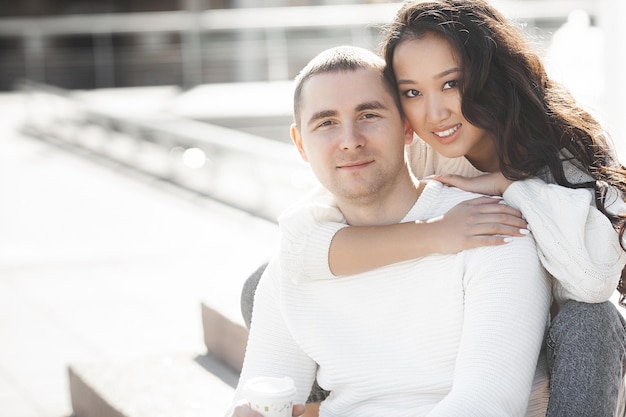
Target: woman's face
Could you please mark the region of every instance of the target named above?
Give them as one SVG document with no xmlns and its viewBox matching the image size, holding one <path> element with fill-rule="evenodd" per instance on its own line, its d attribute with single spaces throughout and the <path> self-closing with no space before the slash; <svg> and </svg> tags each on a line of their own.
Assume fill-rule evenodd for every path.
<svg viewBox="0 0 626 417">
<path fill-rule="evenodd" d="M 448 41 L 433 34 L 428 34 L 422 38 L 403 41 L 396 48 L 393 58 L 393 67 L 404 112 L 416 134 L 437 152 L 449 158 L 464 156 L 480 171 L 495 171 L 498 167 L 498 162 L 493 141 L 486 131 L 471 124 L 463 117 L 461 110 L 461 94 L 459 82 L 462 70 Z"/>
</svg>

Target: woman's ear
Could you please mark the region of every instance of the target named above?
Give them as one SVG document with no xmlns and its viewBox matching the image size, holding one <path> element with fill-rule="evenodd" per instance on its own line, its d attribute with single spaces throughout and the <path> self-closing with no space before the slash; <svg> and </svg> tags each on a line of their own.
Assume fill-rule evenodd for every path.
<svg viewBox="0 0 626 417">
<path fill-rule="evenodd" d="M 290 135 L 292 140 L 297 148 L 299 153 L 300 153 L 302 159 L 306 162 L 308 162 L 305 151 L 304 150 L 302 142 L 302 137 L 298 128 L 296 124 L 294 123 L 293 122 L 290 128 Z"/>
<path fill-rule="evenodd" d="M 408 144 L 407 145 L 412 143 L 414 138 L 414 131 L 409 122 L 407 118 L 402 119 L 404 123 L 405 139 L 405 144 Z"/>
</svg>

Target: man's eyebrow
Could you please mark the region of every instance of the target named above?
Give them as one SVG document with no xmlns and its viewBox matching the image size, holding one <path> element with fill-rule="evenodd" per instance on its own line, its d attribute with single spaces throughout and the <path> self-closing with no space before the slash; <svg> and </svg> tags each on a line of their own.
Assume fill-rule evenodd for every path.
<svg viewBox="0 0 626 417">
<path fill-rule="evenodd" d="M 388 107 L 379 101 L 375 100 L 374 101 L 366 102 L 360 104 L 356 106 L 355 110 L 358 112 L 369 110 L 386 110 Z M 311 125 L 322 119 L 329 117 L 334 117 L 339 113 L 335 110 L 323 110 L 313 114 L 308 120 L 306 126 Z"/>
<path fill-rule="evenodd" d="M 319 120 L 329 117 L 334 117 L 337 113 L 337 111 L 333 110 L 325 110 L 314 113 L 307 122 L 307 126 L 313 124 Z"/>
<path fill-rule="evenodd" d="M 373 101 L 367 102 L 359 104 L 356 108 L 357 111 L 372 110 L 386 110 L 387 108 L 388 107 L 379 101 L 375 100 Z"/>
</svg>

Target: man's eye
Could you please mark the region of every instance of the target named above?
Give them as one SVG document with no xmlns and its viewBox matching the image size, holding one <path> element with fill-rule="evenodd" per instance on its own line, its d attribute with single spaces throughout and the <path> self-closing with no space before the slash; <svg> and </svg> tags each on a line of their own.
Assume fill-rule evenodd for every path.
<svg viewBox="0 0 626 417">
<path fill-rule="evenodd" d="M 403 94 L 405 97 L 410 98 L 416 97 L 421 94 L 418 92 L 420 91 L 413 89 L 408 89 L 410 90 L 406 90 Z"/>
<path fill-rule="evenodd" d="M 372 119 L 378 117 L 378 115 L 377 114 L 373 114 L 369 113 L 370 114 L 365 114 L 363 117 L 363 118 L 368 119 Z"/>
</svg>

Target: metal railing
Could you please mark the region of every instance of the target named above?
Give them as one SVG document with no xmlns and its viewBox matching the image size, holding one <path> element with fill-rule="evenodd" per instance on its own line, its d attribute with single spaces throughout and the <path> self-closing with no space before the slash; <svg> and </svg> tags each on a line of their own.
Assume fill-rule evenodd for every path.
<svg viewBox="0 0 626 417">
<path fill-rule="evenodd" d="M 274 222 L 281 211 L 309 190 L 315 182 L 308 165 L 301 161 L 294 146 L 230 129 L 165 114 L 157 114 L 149 118 L 126 117 L 97 109 L 75 97 L 72 92 L 32 81 L 22 80 L 18 88 L 24 93 L 26 110 L 23 130 L 26 134 L 70 148 L 82 151 L 191 192 L 197 195 L 213 199 Z"/>
</svg>

